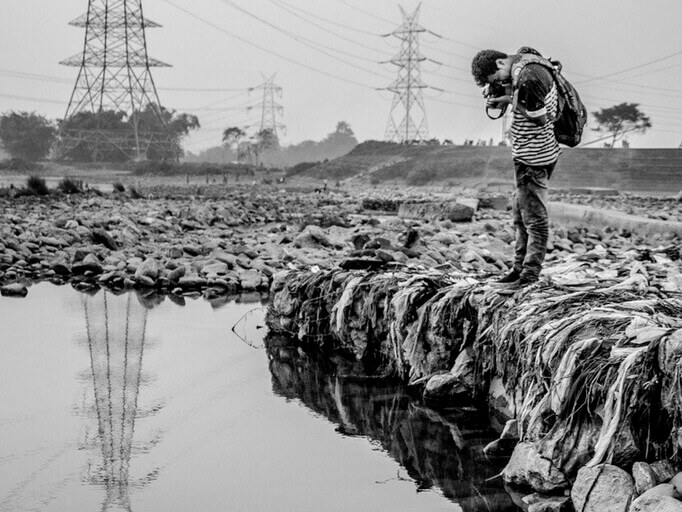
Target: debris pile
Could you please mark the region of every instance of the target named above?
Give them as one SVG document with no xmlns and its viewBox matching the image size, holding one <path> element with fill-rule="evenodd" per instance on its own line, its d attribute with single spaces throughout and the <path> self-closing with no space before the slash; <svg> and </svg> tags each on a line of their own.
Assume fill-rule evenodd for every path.
<svg viewBox="0 0 682 512">
<path fill-rule="evenodd" d="M 644 262 L 628 254 L 575 254 L 548 266 L 540 283 L 508 295 L 465 272 L 452 271 L 448 273 L 401 268 L 366 271 L 339 269 L 313 272 L 291 271 L 274 275 L 267 323 L 273 331 L 293 335 L 302 349 L 315 352 L 358 374 L 399 378 L 418 388 L 434 406 L 471 404 L 490 407 L 491 416 L 508 430 L 512 421 L 517 442 L 503 476 L 507 483 L 546 493 L 562 494 L 592 468 L 615 467 L 629 473 L 636 463 L 676 460 L 682 444 L 682 275 L 679 263 L 654 250 Z M 633 488 L 631 499 L 674 477 L 674 473 Z"/>
</svg>

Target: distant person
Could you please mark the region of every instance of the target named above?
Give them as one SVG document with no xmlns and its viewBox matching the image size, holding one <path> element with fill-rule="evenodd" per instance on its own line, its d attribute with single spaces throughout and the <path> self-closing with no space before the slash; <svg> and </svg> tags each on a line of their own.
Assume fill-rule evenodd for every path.
<svg viewBox="0 0 682 512">
<path fill-rule="evenodd" d="M 515 194 L 513 206 L 513 220 L 516 232 L 514 268 L 497 282 L 514 289 L 527 286 L 538 280 L 546 254 L 549 231 L 549 223 L 547 205 L 548 183 L 557 161 L 560 152 L 553 128 L 553 122 L 557 114 L 558 92 L 551 72 L 539 63 L 520 64 L 521 52 L 512 56 L 496 50 L 482 50 L 472 59 L 472 72 L 475 82 L 480 86 L 505 86 L 504 94 L 494 97 L 488 97 L 486 105 L 490 108 L 501 109 L 511 106 L 513 117 L 511 125 L 512 155 L 515 171 Z M 522 48 L 523 53 L 539 54 L 531 48 Z"/>
</svg>

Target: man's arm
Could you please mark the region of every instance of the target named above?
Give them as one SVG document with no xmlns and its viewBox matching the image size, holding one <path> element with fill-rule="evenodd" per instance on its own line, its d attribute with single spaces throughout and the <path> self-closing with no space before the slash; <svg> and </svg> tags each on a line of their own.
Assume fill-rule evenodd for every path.
<svg viewBox="0 0 682 512">
<path fill-rule="evenodd" d="M 545 108 L 544 113 L 540 113 L 538 116 L 538 111 L 530 112 L 522 105 L 517 103 L 516 110 L 520 113 L 527 119 L 533 123 L 537 126 L 542 126 L 548 123 L 548 119 Z"/>
<path fill-rule="evenodd" d="M 553 79 L 549 73 L 538 65 L 529 64 L 522 72 L 523 75 L 519 81 L 518 89 L 516 90 L 513 103 L 515 110 L 537 126 L 543 126 L 549 122 L 545 102 L 545 98 L 553 85 Z"/>
</svg>

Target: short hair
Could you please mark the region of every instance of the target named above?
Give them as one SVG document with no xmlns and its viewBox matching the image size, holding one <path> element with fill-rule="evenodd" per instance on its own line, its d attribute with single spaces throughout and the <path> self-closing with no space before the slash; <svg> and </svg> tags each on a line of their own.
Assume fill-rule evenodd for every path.
<svg viewBox="0 0 682 512">
<path fill-rule="evenodd" d="M 471 68 L 474 79 L 477 85 L 482 86 L 488 83 L 488 78 L 491 74 L 495 73 L 498 69 L 496 61 L 501 58 L 504 59 L 508 57 L 506 53 L 495 50 L 481 50 L 473 57 Z"/>
</svg>

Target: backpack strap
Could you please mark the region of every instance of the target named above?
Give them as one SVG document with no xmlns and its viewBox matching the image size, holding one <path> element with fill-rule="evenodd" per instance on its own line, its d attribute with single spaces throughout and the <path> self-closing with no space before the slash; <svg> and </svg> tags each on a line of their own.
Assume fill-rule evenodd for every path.
<svg viewBox="0 0 682 512">
<path fill-rule="evenodd" d="M 531 48 L 523 47 L 519 50 L 524 50 L 528 49 L 532 53 L 518 53 L 512 64 L 511 72 L 512 86 L 512 99 L 513 97 L 512 107 L 516 109 L 518 94 L 518 84 L 521 72 L 529 64 L 539 64 L 549 71 L 557 88 L 558 96 L 558 111 L 561 111 L 564 99 L 567 93 L 566 88 L 560 77 L 561 63 L 557 61 L 552 61 L 541 56 L 538 52 Z"/>
<path fill-rule="evenodd" d="M 541 65 L 547 69 L 552 73 L 554 79 L 556 70 L 553 64 L 549 60 L 544 58 L 539 55 L 530 53 L 521 53 L 523 54 L 518 54 L 512 63 L 511 73 L 512 83 L 512 89 L 518 89 L 518 83 L 521 72 L 525 66 L 532 63 Z"/>
</svg>

